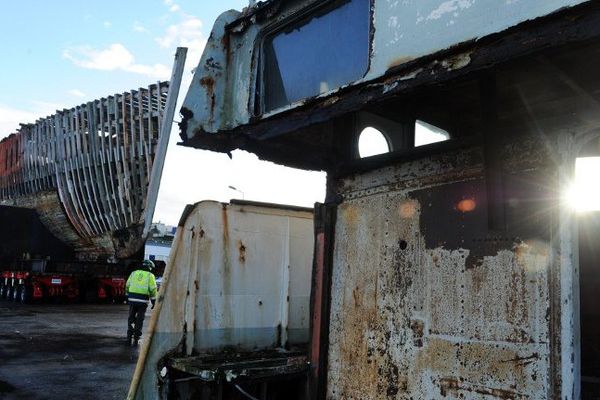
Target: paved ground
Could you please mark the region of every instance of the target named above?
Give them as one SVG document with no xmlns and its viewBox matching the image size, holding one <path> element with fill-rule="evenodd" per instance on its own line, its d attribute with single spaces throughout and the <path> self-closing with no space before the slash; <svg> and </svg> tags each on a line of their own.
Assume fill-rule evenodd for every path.
<svg viewBox="0 0 600 400">
<path fill-rule="evenodd" d="M 23 305 L 1 300 L 0 305 L 0 399 L 12 400 L 71 399 L 124 399 L 128 389 L 138 355 L 138 350 L 124 346 L 127 314 L 127 305 Z M 145 323 L 150 319 L 148 314 Z"/>
</svg>

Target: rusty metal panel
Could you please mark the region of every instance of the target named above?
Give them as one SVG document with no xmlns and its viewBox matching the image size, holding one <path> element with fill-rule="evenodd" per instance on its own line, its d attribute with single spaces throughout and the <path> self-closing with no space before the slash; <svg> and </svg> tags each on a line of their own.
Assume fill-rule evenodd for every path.
<svg viewBox="0 0 600 400">
<path fill-rule="evenodd" d="M 559 204 L 555 191 L 559 184 L 556 166 L 542 164 L 525 145 L 505 156 L 507 172 L 507 231 L 499 232 L 488 229 L 487 206 L 482 151 L 478 148 L 437 155 L 337 180 L 337 187 L 344 200 L 338 207 L 333 267 L 328 378 L 328 399 L 447 398 L 477 399 L 482 398 L 530 399 L 572 398 L 571 339 L 573 332 L 571 304 L 556 305 L 572 292 L 568 270 L 571 261 L 565 251 L 571 244 L 566 220 L 558 230 Z M 563 388 L 557 374 L 571 383 Z M 563 270 L 568 276 L 557 278 L 558 272 Z"/>
<path fill-rule="evenodd" d="M 308 341 L 309 315 L 313 237 L 312 210 L 247 202 L 227 204 L 210 201 L 203 201 L 187 208 L 177 231 L 166 272 L 158 299 L 158 305 L 149 328 L 149 339 L 145 342 L 130 392 L 130 398 L 154 398 L 159 389 L 156 378 L 164 363 L 160 360 L 171 355 L 186 356 L 216 353 L 226 350 L 249 351 L 306 345 Z"/>
</svg>

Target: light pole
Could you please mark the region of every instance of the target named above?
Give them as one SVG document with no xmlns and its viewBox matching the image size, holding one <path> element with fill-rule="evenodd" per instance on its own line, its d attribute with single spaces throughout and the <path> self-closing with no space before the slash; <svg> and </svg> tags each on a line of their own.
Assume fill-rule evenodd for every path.
<svg viewBox="0 0 600 400">
<path fill-rule="evenodd" d="M 229 185 L 228 188 L 230 189 L 238 192 L 241 193 L 243 201 L 245 199 L 244 192 L 231 185 Z"/>
</svg>

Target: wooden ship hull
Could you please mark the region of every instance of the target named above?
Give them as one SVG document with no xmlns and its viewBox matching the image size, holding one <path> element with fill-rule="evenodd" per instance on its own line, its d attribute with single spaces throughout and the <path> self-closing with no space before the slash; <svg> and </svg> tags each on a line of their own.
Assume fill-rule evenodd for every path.
<svg viewBox="0 0 600 400">
<path fill-rule="evenodd" d="M 73 248 L 77 258 L 83 260 L 113 260 L 131 257 L 141 249 L 145 240 L 144 227 L 152 215 L 156 198 L 149 195 L 149 191 L 157 192 L 158 186 L 153 189 L 149 185 L 158 185 L 164 159 L 164 150 L 156 159 L 160 140 L 167 149 L 169 129 L 161 130 L 163 124 L 171 125 L 173 119 L 165 120 L 165 109 L 169 92 L 169 82 L 159 82 L 150 86 L 92 101 L 38 120 L 33 124 L 22 125 L 18 132 L 0 141 L 0 206 L 12 206 L 35 209 L 42 223 L 61 241 Z M 160 168 L 153 168 L 156 161 L 160 161 Z M 162 139 L 160 134 L 168 136 Z"/>
</svg>

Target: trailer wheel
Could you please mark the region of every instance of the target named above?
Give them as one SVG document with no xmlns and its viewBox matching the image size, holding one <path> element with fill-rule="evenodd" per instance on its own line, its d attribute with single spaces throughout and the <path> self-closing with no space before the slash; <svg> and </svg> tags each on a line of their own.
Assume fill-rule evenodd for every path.
<svg viewBox="0 0 600 400">
<path fill-rule="evenodd" d="M 84 298 L 86 303 L 97 303 L 99 299 L 98 297 L 97 290 L 96 288 L 88 288 L 85 292 L 85 296 Z"/>
<path fill-rule="evenodd" d="M 4 289 L 2 294 L 2 298 L 8 300 L 10 300 L 11 287 L 10 285 L 6 285 L 2 288 Z"/>
<path fill-rule="evenodd" d="M 20 286 L 12 286 L 10 289 L 9 295 L 9 299 L 13 301 L 13 302 L 17 302 L 19 294 L 18 294 Z"/>
<path fill-rule="evenodd" d="M 24 285 L 25 286 L 21 286 L 19 293 L 19 301 L 23 304 L 27 304 L 31 302 L 32 296 L 32 290 L 28 288 L 28 287 Z"/>
</svg>

